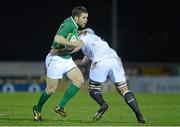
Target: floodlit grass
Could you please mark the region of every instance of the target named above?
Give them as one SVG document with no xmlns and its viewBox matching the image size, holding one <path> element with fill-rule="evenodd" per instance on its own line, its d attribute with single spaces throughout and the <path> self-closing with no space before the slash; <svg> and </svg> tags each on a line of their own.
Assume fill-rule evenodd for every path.
<svg viewBox="0 0 180 127">
<path fill-rule="evenodd" d="M 81 91 L 66 105 L 65 109 L 68 114 L 67 118 L 62 118 L 57 114 L 53 110 L 54 106 L 58 103 L 61 98 L 63 94 L 62 92 L 57 93 L 52 96 L 47 102 L 44 106 L 42 114 L 44 121 L 40 122 L 34 122 L 32 114 L 32 108 L 34 104 L 39 100 L 40 93 L 0 93 L 0 126 L 140 126 L 145 124 L 137 123 L 135 116 L 128 106 L 126 104 L 122 97 L 117 94 L 119 93 L 113 92 L 109 93 L 109 92 L 103 94 L 109 105 L 110 109 L 106 112 L 101 120 L 97 122 L 92 122 L 92 117 L 95 112 L 99 107 L 89 96 L 88 92 Z M 179 100 L 180 94 L 159 94 L 139 93 L 135 93 L 137 99 L 142 112 L 147 122 L 148 123 L 144 125 L 148 125 L 155 126 L 153 125 L 162 126 L 171 126 L 180 125 L 180 102 Z"/>
</svg>

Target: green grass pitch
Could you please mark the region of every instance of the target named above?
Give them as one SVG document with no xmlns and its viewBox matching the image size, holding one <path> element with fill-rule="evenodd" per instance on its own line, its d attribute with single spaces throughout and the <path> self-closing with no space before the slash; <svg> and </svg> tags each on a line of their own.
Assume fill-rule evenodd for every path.
<svg viewBox="0 0 180 127">
<path fill-rule="evenodd" d="M 173 126 L 180 125 L 180 94 L 166 94 L 160 93 L 162 94 L 139 93 L 135 93 L 137 99 L 142 112 L 148 124 L 143 124 L 137 123 L 135 116 L 128 106 L 126 104 L 122 97 L 118 93 L 114 92 L 109 92 L 103 93 L 104 97 L 108 103 L 110 108 L 104 115 L 100 121 L 94 122 L 92 121 L 92 117 L 95 112 L 99 107 L 95 103 L 89 96 L 88 92 L 81 91 L 66 105 L 65 109 L 68 114 L 67 118 L 62 118 L 57 114 L 53 110 L 54 106 L 58 103 L 63 94 L 63 92 L 56 93 L 50 98 L 44 106 L 42 114 L 44 121 L 40 122 L 34 122 L 32 114 L 32 107 L 38 100 L 40 93 L 0 93 L 0 126 L 139 126 L 143 125 L 152 126 Z"/>
</svg>

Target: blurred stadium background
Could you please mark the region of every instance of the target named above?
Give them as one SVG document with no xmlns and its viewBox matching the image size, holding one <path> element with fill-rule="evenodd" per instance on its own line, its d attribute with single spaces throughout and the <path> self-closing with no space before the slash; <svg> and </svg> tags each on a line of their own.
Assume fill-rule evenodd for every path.
<svg viewBox="0 0 180 127">
<path fill-rule="evenodd" d="M 126 73 L 129 86 L 132 91 L 136 92 L 161 93 L 180 93 L 180 68 L 179 64 L 166 64 L 160 63 L 162 64 L 144 63 L 124 63 L 125 71 Z M 32 92 L 40 92 L 45 86 L 46 85 L 45 80 L 45 70 L 44 63 L 42 62 L 1 62 L 0 65 L 0 91 L 3 92 L 25 92 L 23 91 Z M 79 66 L 82 71 L 85 77 L 86 81 L 86 85 L 83 86 L 82 90 L 88 91 L 87 90 L 88 74 L 88 70 L 89 66 Z M 111 82 L 107 78 L 107 80 L 102 87 L 102 91 L 115 91 L 114 87 Z M 64 90 L 64 88 L 68 86 L 68 82 L 65 77 L 61 82 L 60 86 L 60 90 Z M 76 60 L 77 63 L 80 60 Z"/>
</svg>

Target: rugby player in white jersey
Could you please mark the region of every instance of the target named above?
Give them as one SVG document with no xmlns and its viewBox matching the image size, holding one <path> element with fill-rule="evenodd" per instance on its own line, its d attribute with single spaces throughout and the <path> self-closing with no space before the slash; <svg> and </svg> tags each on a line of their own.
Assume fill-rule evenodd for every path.
<svg viewBox="0 0 180 127">
<path fill-rule="evenodd" d="M 80 32 L 79 37 L 84 43 L 83 48 L 82 46 L 82 51 L 85 55 L 83 59 L 82 60 L 82 64 L 86 64 L 90 59 L 91 63 L 89 78 L 89 91 L 90 95 L 100 106 L 99 110 L 96 112 L 93 118 L 94 121 L 100 120 L 104 112 L 107 111 L 108 107 L 109 107 L 106 101 L 104 100 L 100 90 L 101 88 L 101 84 L 106 81 L 108 75 L 113 82 L 116 88 L 119 93 L 124 99 L 128 105 L 132 110 L 134 112 L 138 122 L 142 123 L 146 123 L 139 108 L 135 97 L 133 93 L 129 90 L 127 85 L 126 80 L 124 69 L 120 58 L 117 54 L 113 49 L 109 47 L 108 43 L 95 34 L 93 30 L 89 28 L 86 28 Z"/>
</svg>

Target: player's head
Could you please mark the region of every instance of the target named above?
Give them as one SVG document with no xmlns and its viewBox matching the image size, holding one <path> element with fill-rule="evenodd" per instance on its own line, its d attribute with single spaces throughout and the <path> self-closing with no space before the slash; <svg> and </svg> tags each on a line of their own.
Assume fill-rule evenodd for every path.
<svg viewBox="0 0 180 127">
<path fill-rule="evenodd" d="M 87 29 L 83 29 L 88 33 L 91 34 L 95 34 L 95 32 L 90 28 L 85 28 Z"/>
<path fill-rule="evenodd" d="M 88 13 L 85 7 L 81 6 L 78 6 L 74 8 L 72 12 L 72 17 L 77 25 L 83 28 L 84 28 L 87 23 L 88 19 L 87 21 L 88 15 Z"/>
<path fill-rule="evenodd" d="M 79 32 L 79 36 L 83 34 L 85 35 L 90 34 L 95 34 L 95 33 L 91 28 L 87 28 L 85 29 L 84 29 L 80 31 Z"/>
</svg>

